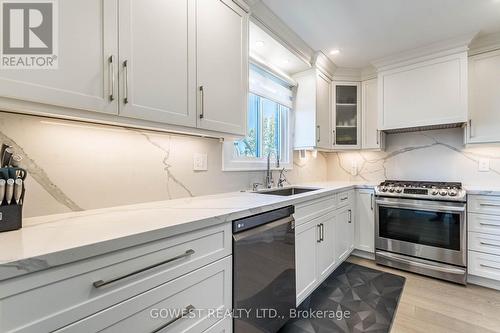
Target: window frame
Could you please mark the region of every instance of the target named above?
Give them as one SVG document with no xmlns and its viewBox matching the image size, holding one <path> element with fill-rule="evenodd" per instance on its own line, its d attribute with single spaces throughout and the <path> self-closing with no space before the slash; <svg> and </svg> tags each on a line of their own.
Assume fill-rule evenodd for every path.
<svg viewBox="0 0 500 333">
<path fill-rule="evenodd" d="M 279 168 L 276 162 L 276 158 L 271 158 L 271 170 L 279 170 L 284 168 L 288 170 L 293 169 L 293 146 L 292 146 L 294 115 L 293 108 L 285 106 L 275 100 L 269 98 L 252 92 L 249 92 L 247 96 L 250 97 L 250 93 L 260 97 L 260 110 L 258 118 L 260 131 L 259 136 L 262 134 L 262 99 L 266 99 L 275 102 L 278 106 L 279 123 L 283 124 L 283 113 L 281 108 L 285 108 L 289 109 L 285 125 L 279 126 L 278 132 L 281 144 L 279 148 L 281 157 L 280 158 Z M 223 144 L 222 155 L 223 160 L 222 167 L 223 165 L 222 171 L 261 171 L 267 169 L 267 156 L 262 156 L 257 158 L 244 156 L 236 158 L 234 156 L 234 142 L 238 140 L 225 140 Z M 263 151 L 262 143 L 262 139 L 259 140 L 259 150 Z"/>
</svg>

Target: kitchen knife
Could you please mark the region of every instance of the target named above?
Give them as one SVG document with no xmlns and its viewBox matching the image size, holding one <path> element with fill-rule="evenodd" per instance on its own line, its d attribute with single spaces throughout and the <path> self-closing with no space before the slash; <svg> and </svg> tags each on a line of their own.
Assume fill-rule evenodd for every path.
<svg viewBox="0 0 500 333">
<path fill-rule="evenodd" d="M 2 167 L 8 167 L 10 164 L 11 158 L 14 152 L 12 148 L 13 147 L 10 147 L 6 148 L 3 154 L 1 164 L 2 162 Z"/>
<path fill-rule="evenodd" d="M 5 195 L 6 181 L 4 179 L 0 179 L 0 205 L 2 205 Z"/>
<path fill-rule="evenodd" d="M 16 203 L 16 204 L 20 204 L 20 202 L 23 190 L 23 180 L 21 179 L 17 179 L 15 180 L 14 189 L 14 199 Z"/>
<path fill-rule="evenodd" d="M 13 197 L 14 191 L 14 183 L 15 183 L 14 179 L 8 179 L 6 183 L 5 195 L 5 199 L 8 205 L 10 205 L 11 202 Z"/>
<path fill-rule="evenodd" d="M 19 167 L 20 165 L 21 160 L 22 162 L 22 157 L 20 155 L 14 154 L 11 159 L 11 163 L 12 167 Z"/>
</svg>

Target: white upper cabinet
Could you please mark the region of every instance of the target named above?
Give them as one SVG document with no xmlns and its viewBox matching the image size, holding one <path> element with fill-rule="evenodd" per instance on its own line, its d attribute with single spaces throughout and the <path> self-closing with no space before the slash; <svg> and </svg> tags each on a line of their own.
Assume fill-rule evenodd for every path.
<svg viewBox="0 0 500 333">
<path fill-rule="evenodd" d="M 294 149 L 318 148 L 326 150 L 332 148 L 331 143 L 331 88 L 331 81 L 317 69 L 311 69 L 295 75 L 294 79 L 298 82 L 295 106 L 295 132 Z"/>
<path fill-rule="evenodd" d="M 477 143 L 500 142 L 500 89 L 500 50 L 481 54 L 469 58 L 469 111 L 470 117 L 466 140 L 467 143 Z"/>
<path fill-rule="evenodd" d="M 116 75 L 118 69 L 117 14 L 117 0 L 66 0 L 56 2 L 58 9 L 58 27 L 57 31 L 59 35 L 58 48 L 58 69 L 0 69 L 0 96 L 9 98 L 58 106 L 114 114 L 118 114 L 118 89 Z M 2 101 L 1 106 L 6 108 L 6 102 Z"/>
<path fill-rule="evenodd" d="M 394 66 L 378 73 L 379 95 L 379 130 L 385 130 L 440 125 L 467 122 L 467 51 L 441 56 L 419 61 L 411 64 L 398 67 Z"/>
<path fill-rule="evenodd" d="M 248 80 L 248 14 L 230 0 L 198 0 L 196 9 L 197 59 L 198 127 L 205 129 L 241 135 L 246 134 L 246 119 Z"/>
<path fill-rule="evenodd" d="M 361 86 L 359 82 L 334 82 L 332 87 L 333 93 L 333 117 L 332 121 L 333 133 L 333 147 L 335 150 L 344 149 L 357 149 L 361 148 L 361 107 L 360 90 Z"/>
<path fill-rule="evenodd" d="M 194 0 L 121 0 L 119 10 L 119 32 L 120 76 L 121 80 L 120 91 L 120 114 L 124 116 L 165 123 L 196 127 L 196 104 L 195 41 Z"/>
<path fill-rule="evenodd" d="M 362 149 L 384 149 L 384 133 L 378 129 L 378 80 L 375 78 L 368 80 L 362 82 L 362 97 L 361 101 L 362 107 L 362 113 L 361 117 L 362 121 L 361 131 L 362 135 L 362 141 L 361 143 Z"/>
</svg>

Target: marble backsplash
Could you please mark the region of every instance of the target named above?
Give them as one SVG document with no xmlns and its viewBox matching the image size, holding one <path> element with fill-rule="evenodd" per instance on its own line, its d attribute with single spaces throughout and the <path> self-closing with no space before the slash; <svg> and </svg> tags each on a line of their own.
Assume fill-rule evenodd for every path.
<svg viewBox="0 0 500 333">
<path fill-rule="evenodd" d="M 454 129 L 438 130 L 421 132 L 394 134 L 386 136 L 386 152 L 363 151 L 353 152 L 341 152 L 328 154 L 328 165 L 327 178 L 331 180 L 380 182 L 386 179 L 444 181 L 458 181 L 468 185 L 477 185 L 500 186 L 500 146 L 486 146 L 465 147 L 463 143 L 463 129 L 458 128 Z M 479 162 L 482 158 L 490 161 L 490 170 L 486 172 L 479 172 Z"/>
<path fill-rule="evenodd" d="M 90 124 L 0 112 L 0 141 L 13 146 L 16 152 L 23 157 L 22 165 L 30 172 L 26 182 L 27 189 L 23 216 L 28 217 L 153 201 L 234 191 L 250 188 L 253 182 L 263 182 L 264 172 L 221 172 L 222 159 L 221 154 L 222 144 L 216 139 L 190 137 L 164 133 Z M 285 175 L 291 183 L 327 180 L 327 156 L 319 153 L 315 159 L 309 152 L 306 159 L 299 159 L 297 152 L 294 157 L 294 168 Z M 208 171 L 193 171 L 193 157 L 194 153 L 208 153 Z"/>
</svg>

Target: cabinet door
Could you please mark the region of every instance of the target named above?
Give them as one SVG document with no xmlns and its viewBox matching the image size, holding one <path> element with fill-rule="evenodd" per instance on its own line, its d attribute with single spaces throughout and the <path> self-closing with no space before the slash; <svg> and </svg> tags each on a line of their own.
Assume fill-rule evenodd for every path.
<svg viewBox="0 0 500 333">
<path fill-rule="evenodd" d="M 296 284 L 297 306 L 314 288 L 318 280 L 317 275 L 317 263 L 316 259 L 317 255 L 317 244 L 320 238 L 319 231 L 320 231 L 319 224 L 315 219 L 309 222 L 296 228 L 295 244 L 296 262 Z"/>
<path fill-rule="evenodd" d="M 246 134 L 246 121 L 248 74 L 248 16 L 240 7 L 230 0 L 197 0 L 196 14 L 197 54 L 198 106 L 198 127 L 205 129 L 241 135 Z"/>
<path fill-rule="evenodd" d="M 355 248 L 364 251 L 374 253 L 374 247 L 374 192 L 371 190 L 357 190 L 356 195 L 355 234 Z"/>
<path fill-rule="evenodd" d="M 376 79 L 372 79 L 362 82 L 362 97 L 361 101 L 362 105 L 362 124 L 361 128 L 362 134 L 362 149 L 382 149 L 382 132 L 378 130 L 378 80 Z"/>
<path fill-rule="evenodd" d="M 500 50 L 495 51 L 482 54 L 469 58 L 469 109 L 470 119 L 467 134 L 467 143 L 500 142 L 500 105 L 500 94 L 498 88 L 500 85 Z"/>
<path fill-rule="evenodd" d="M 117 0 L 65 0 L 54 3 L 58 6 L 58 26 L 57 30 L 59 35 L 58 52 L 58 69 L 6 69 L 0 70 L 0 96 L 4 97 L 64 107 L 114 114 L 118 114 L 117 57 Z"/>
<path fill-rule="evenodd" d="M 352 210 L 350 205 L 336 211 L 336 226 L 335 251 L 338 262 L 345 260 L 351 251 L 353 247 L 354 241 L 354 230 L 352 220 Z"/>
<path fill-rule="evenodd" d="M 121 105 L 120 114 L 124 116 L 146 120 L 195 127 L 196 123 L 195 45 L 194 0 L 122 0 L 120 4 L 119 12 L 120 24 L 120 45 Z"/>
<path fill-rule="evenodd" d="M 317 143 L 316 145 L 318 148 L 329 149 L 331 148 L 331 112 L 330 103 L 331 99 L 330 92 L 331 91 L 330 80 L 321 74 L 317 72 L 317 77 L 316 118 L 316 135 Z"/>
<path fill-rule="evenodd" d="M 356 82 L 334 82 L 333 87 L 334 102 L 333 115 L 333 143 L 334 149 L 355 149 L 360 148 L 360 123 L 360 84 Z"/>
<path fill-rule="evenodd" d="M 335 253 L 335 236 L 336 238 L 335 212 L 332 212 L 318 219 L 318 223 L 320 224 L 320 241 L 321 242 L 317 243 L 318 248 L 317 252 L 318 268 L 318 275 L 320 280 L 327 277 L 333 270 L 336 263 L 337 263 Z"/>
</svg>

